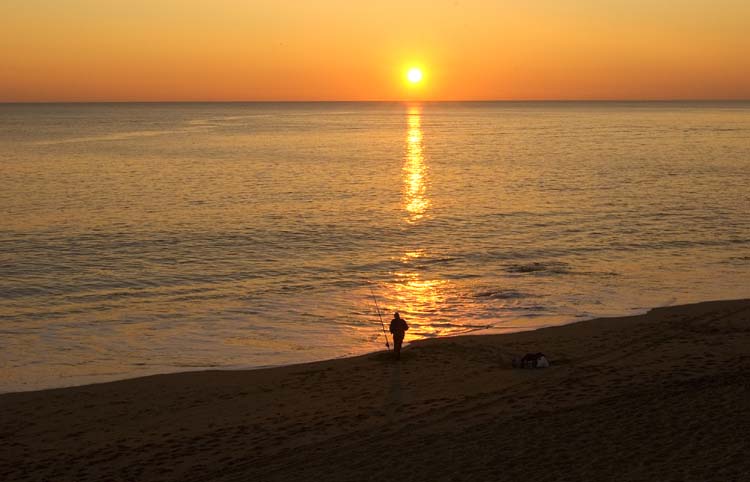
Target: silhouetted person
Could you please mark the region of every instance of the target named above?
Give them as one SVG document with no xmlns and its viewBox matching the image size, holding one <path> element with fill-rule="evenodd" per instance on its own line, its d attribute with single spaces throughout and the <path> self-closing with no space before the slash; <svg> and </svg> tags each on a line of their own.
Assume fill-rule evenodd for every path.
<svg viewBox="0 0 750 482">
<path fill-rule="evenodd" d="M 393 320 L 391 320 L 389 330 L 393 337 L 394 347 L 394 351 L 396 359 L 400 359 L 400 352 L 402 343 L 406 332 L 409 328 L 405 320 L 400 317 L 398 312 L 395 312 Z"/>
</svg>

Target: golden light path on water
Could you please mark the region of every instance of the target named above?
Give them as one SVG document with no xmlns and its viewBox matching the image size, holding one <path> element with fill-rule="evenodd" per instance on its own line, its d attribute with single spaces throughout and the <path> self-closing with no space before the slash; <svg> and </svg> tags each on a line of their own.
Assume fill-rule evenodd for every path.
<svg viewBox="0 0 750 482">
<path fill-rule="evenodd" d="M 423 137 L 421 127 L 421 107 L 410 107 L 407 116 L 408 126 L 405 162 L 403 167 L 405 188 L 404 193 L 404 200 L 405 208 L 408 214 L 408 222 L 413 223 L 417 222 L 423 218 L 430 204 L 426 194 L 426 179 L 427 169 L 423 153 Z"/>
<path fill-rule="evenodd" d="M 432 322 L 431 315 L 438 313 L 445 302 L 445 292 L 446 280 L 426 279 L 413 267 L 419 260 L 428 255 L 423 247 L 416 246 L 408 249 L 400 258 L 403 269 L 393 273 L 394 281 L 389 287 L 388 297 L 395 309 L 404 314 L 411 326 L 410 337 L 424 337 L 435 336 L 441 333 Z M 407 111 L 407 132 L 403 170 L 403 206 L 406 213 L 405 220 L 409 225 L 416 225 L 427 219 L 430 206 L 428 194 L 428 167 L 424 156 L 421 106 L 410 106 Z"/>
</svg>

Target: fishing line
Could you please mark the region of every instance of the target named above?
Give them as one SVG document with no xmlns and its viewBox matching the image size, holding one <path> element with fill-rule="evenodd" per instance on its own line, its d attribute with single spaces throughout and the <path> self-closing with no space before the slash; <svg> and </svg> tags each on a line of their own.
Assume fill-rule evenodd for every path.
<svg viewBox="0 0 750 482">
<path fill-rule="evenodd" d="M 390 347 L 388 337 L 385 328 L 383 320 L 379 308 L 376 297 L 372 288 L 372 286 L 370 286 L 370 290 L 372 295 L 373 301 L 374 301 L 379 318 L 380 319 L 384 337 L 386 341 L 386 346 L 389 352 L 390 352 Z"/>
</svg>

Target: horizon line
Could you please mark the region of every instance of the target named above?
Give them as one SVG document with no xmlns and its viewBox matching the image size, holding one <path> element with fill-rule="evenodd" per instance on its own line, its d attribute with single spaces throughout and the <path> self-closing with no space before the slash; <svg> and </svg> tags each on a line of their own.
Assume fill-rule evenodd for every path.
<svg viewBox="0 0 750 482">
<path fill-rule="evenodd" d="M 187 104 L 192 103 L 196 104 L 217 103 L 253 103 L 257 104 L 286 103 L 409 103 L 539 103 L 581 103 L 585 102 L 594 103 L 647 103 L 706 102 L 750 102 L 750 98 L 674 98 L 652 99 L 612 99 L 605 98 L 601 99 L 496 99 L 436 100 L 400 99 L 386 100 L 256 100 L 69 100 L 9 101 L 0 101 L 0 105 L 37 104 Z"/>
</svg>

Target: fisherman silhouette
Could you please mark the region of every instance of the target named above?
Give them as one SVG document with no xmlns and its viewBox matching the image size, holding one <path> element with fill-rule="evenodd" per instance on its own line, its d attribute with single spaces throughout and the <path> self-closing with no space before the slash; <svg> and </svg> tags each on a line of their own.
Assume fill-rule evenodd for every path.
<svg viewBox="0 0 750 482">
<path fill-rule="evenodd" d="M 405 320 L 401 318 L 398 312 L 395 312 L 393 320 L 391 320 L 389 330 L 393 337 L 394 347 L 394 353 L 397 360 L 400 359 L 400 352 L 402 343 L 406 332 L 409 328 Z"/>
</svg>

